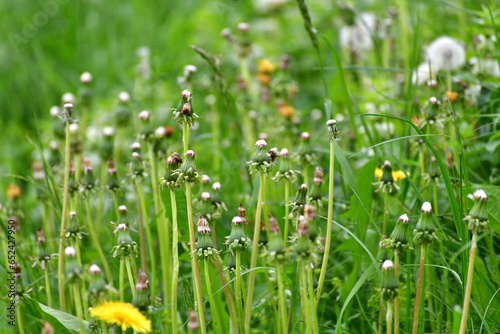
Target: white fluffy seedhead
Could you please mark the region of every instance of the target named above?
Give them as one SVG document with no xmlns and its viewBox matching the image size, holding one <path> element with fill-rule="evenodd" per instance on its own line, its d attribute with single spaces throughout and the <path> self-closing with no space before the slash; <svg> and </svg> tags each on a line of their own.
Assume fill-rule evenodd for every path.
<svg viewBox="0 0 500 334">
<path fill-rule="evenodd" d="M 103 130 L 103 135 L 107 137 L 112 137 L 114 134 L 114 129 L 111 127 L 105 127 Z"/>
<path fill-rule="evenodd" d="M 71 123 L 69 129 L 71 134 L 75 134 L 79 131 L 79 127 L 78 123 Z"/>
<path fill-rule="evenodd" d="M 425 202 L 422 204 L 421 211 L 424 213 L 428 213 L 432 212 L 432 207 L 430 202 Z"/>
<path fill-rule="evenodd" d="M 122 91 L 124 92 L 120 92 L 118 98 L 120 102 L 127 103 L 130 101 L 130 96 L 128 92 Z"/>
<path fill-rule="evenodd" d="M 162 137 L 166 135 L 166 128 L 162 126 L 158 127 L 155 131 L 155 135 L 158 137 Z"/>
<path fill-rule="evenodd" d="M 203 192 L 201 195 L 201 199 L 205 201 L 210 200 L 211 198 L 211 196 L 209 192 Z"/>
<path fill-rule="evenodd" d="M 50 113 L 51 117 L 55 117 L 59 116 L 60 112 L 60 108 L 57 106 L 52 106 L 50 109 Z"/>
<path fill-rule="evenodd" d="M 140 143 L 136 141 L 137 142 L 133 142 L 131 146 L 131 149 L 134 150 L 140 150 L 141 146 L 141 144 Z"/>
<path fill-rule="evenodd" d="M 476 190 L 473 195 L 473 199 L 487 200 L 488 198 L 486 194 L 483 190 Z"/>
<path fill-rule="evenodd" d="M 61 100 L 63 104 L 68 103 L 74 104 L 76 101 L 75 95 L 69 92 L 62 94 Z"/>
<path fill-rule="evenodd" d="M 305 132 L 301 133 L 301 138 L 304 139 L 310 139 L 311 137 L 311 136 L 308 132 Z"/>
<path fill-rule="evenodd" d="M 405 214 L 401 215 L 398 219 L 398 221 L 402 222 L 406 224 L 410 222 L 409 217 L 408 218 L 407 214 Z"/>
<path fill-rule="evenodd" d="M 327 126 L 331 126 L 336 125 L 337 121 L 335 119 L 331 119 L 327 121 L 326 124 Z"/>
<path fill-rule="evenodd" d="M 118 212 L 125 212 L 127 211 L 127 207 L 124 205 L 120 205 L 118 210 L 120 211 Z"/>
<path fill-rule="evenodd" d="M 141 111 L 138 115 L 141 120 L 148 120 L 150 117 L 150 113 L 147 111 Z"/>
<path fill-rule="evenodd" d="M 66 257 L 75 257 L 76 255 L 76 251 L 74 247 L 70 246 L 69 246 L 67 247 L 66 247 L 64 252 Z"/>
<path fill-rule="evenodd" d="M 88 272 L 88 273 L 92 275 L 101 274 L 102 272 L 101 268 L 98 265 L 94 264 L 93 264 L 89 267 Z"/>
<path fill-rule="evenodd" d="M 215 190 L 219 190 L 221 189 L 221 185 L 220 182 L 216 182 L 212 185 L 212 189 Z"/>
<path fill-rule="evenodd" d="M 392 261 L 390 260 L 385 260 L 382 265 L 382 269 L 385 270 L 389 269 L 394 267 L 394 265 Z"/>
<path fill-rule="evenodd" d="M 140 155 L 138 152 L 133 152 L 132 154 L 132 158 L 136 159 L 140 159 L 141 156 Z"/>
<path fill-rule="evenodd" d="M 81 74 L 80 78 L 80 82 L 83 83 L 88 83 L 92 82 L 93 78 L 90 72 L 85 72 Z"/>
</svg>

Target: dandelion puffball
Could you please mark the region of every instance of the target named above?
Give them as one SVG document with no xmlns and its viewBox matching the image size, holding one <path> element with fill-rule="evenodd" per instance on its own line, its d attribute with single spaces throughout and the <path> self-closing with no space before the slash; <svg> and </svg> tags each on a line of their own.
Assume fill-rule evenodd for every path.
<svg viewBox="0 0 500 334">
<path fill-rule="evenodd" d="M 439 70 L 449 71 L 454 70 L 460 67 L 465 64 L 465 49 L 463 45 L 458 41 L 452 38 L 445 36 L 438 38 L 431 43 L 426 49 L 426 59 L 432 64 Z"/>
</svg>

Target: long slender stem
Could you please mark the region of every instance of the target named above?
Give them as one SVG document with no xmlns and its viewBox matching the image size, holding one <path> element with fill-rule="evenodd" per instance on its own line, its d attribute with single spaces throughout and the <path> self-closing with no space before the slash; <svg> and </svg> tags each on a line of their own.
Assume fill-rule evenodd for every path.
<svg viewBox="0 0 500 334">
<path fill-rule="evenodd" d="M 472 283 L 473 279 L 474 265 L 475 255 L 477 247 L 477 242 L 478 234 L 474 232 L 472 239 L 472 243 L 470 252 L 469 265 L 468 270 L 466 287 L 464 299 L 464 303 L 462 311 L 462 315 L 460 323 L 460 327 L 459 334 L 465 334 L 467 327 L 467 321 L 469 310 L 471 295 Z"/>
<path fill-rule="evenodd" d="M 306 267 L 306 262 L 303 258 L 300 261 L 301 266 L 300 271 L 301 283 L 302 289 L 303 305 L 302 309 L 304 310 L 307 332 L 311 332 L 315 333 L 315 328 L 313 324 L 313 320 L 311 302 L 308 291 L 307 286 L 306 270 L 305 265 Z"/>
<path fill-rule="evenodd" d="M 201 288 L 201 283 L 197 258 L 196 252 L 196 243 L 195 238 L 193 217 L 192 198 L 192 188 L 191 183 L 187 182 L 185 183 L 186 191 L 187 213 L 188 219 L 190 242 L 192 272 L 194 284 L 194 291 L 197 305 L 198 309 L 198 319 L 200 323 L 200 328 L 202 333 L 205 334 L 206 332 L 206 326 L 204 310 L 203 298 Z"/>
<path fill-rule="evenodd" d="M 424 267 L 425 257 L 426 246 L 422 245 L 421 247 L 419 267 L 417 282 L 415 300 L 414 313 L 412 330 L 412 334 L 417 334 L 418 332 L 419 320 L 420 304 L 422 284 Z"/>
<path fill-rule="evenodd" d="M 70 150 L 70 139 L 69 122 L 66 122 L 66 130 L 65 153 L 64 189 L 63 201 L 63 205 L 61 218 L 60 231 L 59 249 L 58 270 L 58 285 L 60 302 L 61 310 L 66 312 L 66 302 L 64 290 L 65 285 L 64 284 L 64 244 L 66 233 L 66 226 L 68 211 L 69 178 Z"/>
<path fill-rule="evenodd" d="M 144 272 L 147 272 L 147 262 L 145 240 L 144 225 L 146 224 L 143 222 L 148 220 L 143 217 L 147 216 L 147 211 L 145 214 L 143 213 L 145 210 L 145 206 L 143 206 L 139 189 L 140 185 L 139 186 L 140 181 L 137 181 L 137 186 L 136 184 L 138 196 L 138 207 L 139 229 L 140 247 L 141 267 Z"/>
<path fill-rule="evenodd" d="M 52 307 L 52 303 L 51 292 L 49 275 L 48 268 L 45 268 L 44 272 L 45 280 L 46 291 L 47 299 L 47 305 L 50 307 Z"/>
<path fill-rule="evenodd" d="M 135 285 L 132 272 L 131 270 L 130 261 L 131 261 L 130 258 L 126 258 L 125 260 L 125 264 L 129 281 L 129 283 L 133 298 L 135 295 Z"/>
<path fill-rule="evenodd" d="M 171 293 L 172 305 L 171 309 L 172 331 L 173 334 L 178 334 L 177 311 L 177 284 L 179 269 L 178 241 L 177 208 L 175 190 L 171 189 L 170 191 L 171 197 L 172 223 L 172 230 L 173 236 L 172 245 L 172 249 L 173 267 Z"/>
<path fill-rule="evenodd" d="M 124 279 L 125 259 L 120 259 L 119 274 L 119 289 L 120 301 L 123 302 L 125 301 L 124 294 Z"/>
<path fill-rule="evenodd" d="M 92 242 L 94 247 L 97 251 L 100 259 L 104 268 L 108 282 L 112 285 L 112 278 L 111 271 L 100 244 L 95 230 L 93 224 L 91 216 L 90 205 L 90 200 L 87 195 L 86 204 L 86 208 L 87 222 L 88 228 Z"/>
<path fill-rule="evenodd" d="M 188 125 L 185 121 L 183 124 L 183 144 L 184 154 L 188 151 L 189 137 L 188 129 Z"/>
<path fill-rule="evenodd" d="M 241 253 L 240 251 L 236 251 L 236 266 L 235 289 L 235 295 L 237 310 L 239 318 L 240 329 L 241 333 L 245 333 L 244 322 L 243 308 L 242 303 L 241 280 Z"/>
<path fill-rule="evenodd" d="M 143 215 L 144 219 L 144 226 L 148 240 L 149 260 L 150 258 L 151 269 L 152 275 L 150 275 L 151 279 L 151 295 L 153 299 L 156 297 L 156 264 L 154 252 L 152 235 L 150 230 L 148 217 L 146 204 L 143 192 L 142 185 L 140 181 L 137 182 L 137 187 Z"/>
<path fill-rule="evenodd" d="M 389 193 L 390 192 L 386 191 L 384 193 L 384 207 L 383 220 L 383 224 L 382 235 L 385 236 L 386 236 L 387 230 L 387 226 L 388 208 L 388 201 Z"/>
<path fill-rule="evenodd" d="M 280 263 L 276 263 L 276 267 L 275 265 L 276 271 L 278 284 L 279 300 L 279 304 L 282 327 L 283 334 L 287 334 L 288 332 L 288 320 L 286 304 L 285 296 L 284 291 L 284 286 Z"/>
<path fill-rule="evenodd" d="M 85 330 L 83 320 L 82 303 L 79 289 L 77 284 L 75 282 L 73 285 L 73 290 L 75 301 L 76 307 L 76 311 L 79 324 L 81 334 L 85 334 Z"/>
<path fill-rule="evenodd" d="M 334 164 L 335 160 L 334 153 L 334 142 L 332 139 L 330 142 L 330 155 L 329 178 L 329 192 L 327 222 L 326 240 L 325 247 L 322 264 L 316 295 L 316 308 L 319 303 L 320 298 L 323 286 L 325 280 L 328 263 L 331 241 L 333 214 L 333 203 L 334 181 Z"/>
<path fill-rule="evenodd" d="M 250 269 L 252 269 L 256 267 L 258 251 L 258 244 L 260 232 L 260 223 L 262 211 L 262 201 L 264 189 L 264 175 L 261 173 L 259 173 L 260 181 L 259 186 L 260 186 L 257 205 L 254 225 L 254 229 Z M 247 296 L 245 310 L 245 314 L 244 325 L 245 333 L 248 333 L 250 328 L 251 313 L 253 297 L 253 292 L 256 272 L 254 270 L 249 273 Z"/>
<path fill-rule="evenodd" d="M 214 326 L 218 334 L 222 334 L 221 328 L 221 324 L 217 309 L 217 306 L 213 297 L 213 295 L 211 287 L 211 284 L 208 267 L 209 268 L 208 260 L 205 257 L 204 261 L 205 279 L 205 281 L 208 295 L 212 313 L 214 322 Z"/>
<path fill-rule="evenodd" d="M 399 295 L 395 297 L 394 302 L 394 334 L 398 334 L 400 326 L 399 321 Z M 395 258 L 394 265 L 396 278 L 399 285 L 399 255 L 398 251 L 395 251 Z"/>
<path fill-rule="evenodd" d="M 289 181 L 287 180 L 284 181 L 285 193 L 285 222 L 283 239 L 285 244 L 286 245 L 288 241 L 289 221 L 289 208 L 288 204 L 289 200 Z"/>
<path fill-rule="evenodd" d="M 24 326 L 23 323 L 22 314 L 20 311 L 19 303 L 17 303 L 16 306 L 16 310 L 17 322 L 20 334 L 25 334 Z"/>
<path fill-rule="evenodd" d="M 393 312 L 392 307 L 393 307 L 392 302 L 393 301 L 389 300 L 387 302 L 387 308 L 386 319 L 387 327 L 386 325 L 387 330 L 387 334 L 392 334 L 392 316 Z"/>
<path fill-rule="evenodd" d="M 81 267 L 83 267 L 82 254 L 80 248 L 79 241 L 77 240 L 74 244 L 75 249 L 77 254 L 77 259 L 80 266 Z M 88 300 L 84 298 L 82 298 L 83 302 L 83 306 L 85 318 L 88 322 L 89 319 L 88 310 Z M 81 286 L 82 292 L 81 296 L 84 296 L 86 289 L 85 279 L 81 281 Z"/>
<path fill-rule="evenodd" d="M 153 146 L 151 142 L 148 142 L 149 157 L 151 173 L 151 184 L 153 195 L 153 200 L 154 204 L 159 237 L 160 257 L 162 273 L 162 282 L 164 298 L 167 302 L 170 302 L 170 298 L 169 279 L 171 274 L 170 271 L 170 258 L 169 254 L 170 246 L 169 230 L 167 221 L 165 215 L 163 206 L 159 199 L 158 184 L 156 170 L 156 161 Z"/>
<path fill-rule="evenodd" d="M 314 296 L 313 278 L 312 267 L 312 263 L 308 263 L 306 264 L 307 268 L 308 286 L 311 314 L 313 323 L 313 330 L 316 334 L 317 333 L 319 332 L 318 328 L 317 313 L 317 309 L 316 305 L 314 301 Z"/>
</svg>

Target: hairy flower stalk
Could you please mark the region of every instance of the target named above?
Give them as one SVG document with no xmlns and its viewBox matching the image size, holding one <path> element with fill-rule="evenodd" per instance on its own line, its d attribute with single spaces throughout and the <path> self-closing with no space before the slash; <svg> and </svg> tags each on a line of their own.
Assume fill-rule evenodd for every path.
<svg viewBox="0 0 500 334">
<path fill-rule="evenodd" d="M 392 308 L 394 299 L 398 296 L 399 285 L 398 281 L 396 277 L 395 269 L 393 264 L 391 260 L 387 260 L 383 262 L 381 273 L 382 277 L 381 284 L 381 295 L 383 299 L 387 302 L 386 321 L 387 327 L 387 334 L 392 334 L 392 320 L 393 312 Z"/>
<path fill-rule="evenodd" d="M 83 273 L 82 268 L 77 259 L 77 254 L 76 249 L 70 246 L 65 249 L 64 253 L 67 260 L 65 271 L 66 282 L 70 284 L 73 289 L 73 293 L 76 309 L 77 316 L 80 329 L 80 334 L 85 334 L 85 329 L 83 321 L 82 301 L 79 287 L 83 277 Z"/>
<path fill-rule="evenodd" d="M 190 242 L 192 272 L 194 284 L 194 291 L 196 303 L 195 304 L 195 308 L 197 307 L 199 322 L 200 320 L 200 326 L 202 333 L 206 333 L 206 328 L 204 308 L 199 269 L 196 251 L 196 245 L 194 229 L 192 198 L 192 184 L 194 184 L 201 181 L 201 176 L 198 174 L 194 159 L 195 159 L 195 154 L 192 150 L 188 150 L 185 154 L 185 159 L 181 166 L 180 170 L 178 170 L 178 184 L 184 184 L 186 191 L 187 212 Z M 186 143 L 188 134 L 184 131 L 183 135 Z"/>
<path fill-rule="evenodd" d="M 259 240 L 261 215 L 264 210 L 264 220 L 266 224 L 266 228 L 269 224 L 267 215 L 265 191 L 265 175 L 269 172 L 272 167 L 269 155 L 266 151 L 267 147 L 267 142 L 263 140 L 258 140 L 255 145 L 255 153 L 251 161 L 248 161 L 250 172 L 259 171 L 259 192 L 255 218 L 252 251 L 250 265 L 250 270 L 256 267 L 259 248 L 258 246 Z M 247 295 L 245 310 L 244 327 L 244 332 L 248 334 L 250 327 L 251 314 L 256 271 L 252 270 L 249 275 Z"/>
<path fill-rule="evenodd" d="M 421 208 L 421 215 L 414 231 L 414 238 L 413 240 L 415 244 L 420 246 L 420 258 L 415 300 L 412 334 L 418 334 L 419 318 L 420 306 L 422 291 L 423 270 L 424 270 L 426 246 L 435 238 L 435 228 L 432 219 L 432 205 L 428 202 L 424 202 Z"/>
<path fill-rule="evenodd" d="M 66 311 L 66 302 L 64 288 L 64 256 L 62 256 L 64 251 L 65 241 L 66 221 L 68 214 L 69 181 L 70 153 L 70 132 L 69 128 L 71 123 L 73 122 L 72 118 L 73 104 L 67 102 L 64 106 L 64 111 L 61 118 L 66 124 L 65 141 L 65 162 L 63 194 L 63 205 L 61 217 L 60 231 L 58 269 L 58 278 L 59 282 L 58 284 L 60 303 L 62 311 Z"/>
<path fill-rule="evenodd" d="M 214 326 L 217 333 L 222 334 L 220 318 L 217 309 L 217 305 L 214 300 L 212 291 L 211 286 L 211 282 L 209 272 L 209 261 L 211 257 L 217 256 L 218 253 L 214 246 L 211 236 L 211 230 L 209 226 L 208 221 L 202 216 L 200 216 L 197 225 L 198 233 L 197 248 L 198 258 L 204 260 L 204 267 L 205 279 L 209 300 L 214 322 Z"/>
<path fill-rule="evenodd" d="M 483 190 L 476 190 L 473 195 L 469 195 L 469 198 L 473 199 L 474 203 L 468 215 L 463 220 L 468 222 L 468 228 L 473 232 L 470 254 L 469 261 L 469 265 L 463 306 L 459 334 L 465 334 L 467 327 L 467 320 L 469 311 L 471 296 L 474 267 L 474 263 L 477 246 L 477 236 L 488 228 L 488 214 L 486 209 L 488 198 L 486 194 Z"/>
<path fill-rule="evenodd" d="M 137 244 L 132 238 L 130 234 L 130 230 L 128 226 L 123 223 L 119 223 L 114 232 L 117 236 L 117 244 L 113 247 L 112 251 L 113 257 L 119 257 L 120 261 L 119 286 L 120 297 L 120 301 L 124 302 L 124 272 L 125 264 L 127 267 L 127 273 L 131 286 L 130 286 L 133 296 L 135 293 L 135 286 L 133 283 L 133 279 L 132 274 L 130 268 L 130 264 L 131 258 L 137 258 L 139 253 Z"/>
<path fill-rule="evenodd" d="M 171 283 L 171 311 L 172 333 L 174 334 L 178 333 L 177 312 L 177 289 L 179 270 L 179 258 L 178 249 L 179 239 L 177 217 L 177 210 L 175 190 L 177 186 L 178 174 L 174 173 L 174 171 L 178 170 L 182 164 L 182 160 L 177 152 L 173 152 L 168 158 L 166 164 L 166 172 L 164 176 L 161 180 L 161 184 L 168 187 L 170 191 L 170 195 L 172 216 L 172 261 L 173 267 Z"/>
<path fill-rule="evenodd" d="M 279 308 L 281 320 L 282 330 L 284 334 L 288 333 L 288 320 L 286 302 L 284 288 L 283 274 L 282 272 L 283 268 L 283 264 L 286 260 L 285 255 L 285 247 L 283 242 L 279 234 L 279 226 L 276 219 L 270 219 L 269 224 L 270 224 L 270 228 L 269 232 L 270 236 L 268 247 L 269 256 L 275 259 L 275 266 L 276 270 L 278 287 L 279 297 Z"/>
<path fill-rule="evenodd" d="M 52 308 L 52 301 L 50 283 L 49 275 L 49 271 L 46 267 L 48 262 L 51 258 L 50 254 L 47 249 L 46 244 L 46 240 L 44 236 L 43 232 L 41 228 L 37 228 L 36 232 L 38 237 L 38 258 L 34 265 L 36 265 L 38 261 L 41 267 L 44 272 L 45 281 L 45 285 L 47 300 L 47 305 Z"/>
<path fill-rule="evenodd" d="M 335 161 L 334 150 L 334 141 L 339 139 L 339 134 L 338 130 L 336 126 L 336 120 L 332 119 L 326 122 L 328 132 L 330 147 L 330 154 L 329 177 L 329 190 L 328 206 L 327 223 L 326 240 L 322 263 L 316 294 L 316 308 L 318 304 L 321 296 L 321 295 L 326 275 L 328 264 L 329 255 L 331 244 L 332 235 L 333 207 L 334 178 L 334 165 Z"/>
</svg>

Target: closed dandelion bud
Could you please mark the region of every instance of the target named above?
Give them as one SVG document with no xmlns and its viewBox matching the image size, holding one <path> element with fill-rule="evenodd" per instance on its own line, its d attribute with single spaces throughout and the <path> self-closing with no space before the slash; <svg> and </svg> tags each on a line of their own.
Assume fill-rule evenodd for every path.
<svg viewBox="0 0 500 334">
<path fill-rule="evenodd" d="M 54 137 L 61 140 L 65 138 L 65 126 L 64 122 L 61 122 L 60 119 L 55 120 L 57 121 L 52 122 L 52 130 Z M 54 106 L 50 108 L 50 113 L 51 117 L 56 118 L 62 118 L 61 110 L 58 106 Z"/>
<path fill-rule="evenodd" d="M 201 176 L 202 190 L 204 192 L 210 192 L 210 183 L 211 181 L 209 176 L 207 175 L 203 175 Z"/>
<path fill-rule="evenodd" d="M 200 327 L 197 317 L 196 313 L 194 310 L 190 310 L 189 312 L 189 316 L 187 326 L 187 328 L 189 332 L 193 332 L 197 331 Z"/>
<path fill-rule="evenodd" d="M 206 216 L 210 221 L 210 217 L 213 212 L 214 212 L 213 207 L 211 201 L 211 197 L 209 192 L 202 192 L 201 197 L 201 204 L 200 213 L 204 216 Z"/>
<path fill-rule="evenodd" d="M 72 239 L 74 241 L 78 242 L 78 239 L 82 239 L 82 234 L 84 234 L 79 228 L 77 216 L 75 211 L 71 211 L 69 214 L 69 218 L 68 225 L 66 231 L 66 238 Z"/>
<path fill-rule="evenodd" d="M 251 51 L 251 40 L 249 34 L 250 25 L 247 23 L 239 23 L 237 27 L 240 33 L 238 37 L 237 52 L 238 56 L 242 58 L 248 56 Z"/>
<path fill-rule="evenodd" d="M 16 298 L 16 303 L 19 303 L 19 299 L 25 292 L 22 280 L 22 275 L 21 268 L 20 264 L 16 262 L 11 267 L 14 273 L 15 285 L 15 291 L 16 295 L 15 300 Z M 26 291 L 29 292 L 29 291 L 30 290 Z"/>
<path fill-rule="evenodd" d="M 180 173 L 177 181 L 181 184 L 185 182 L 195 183 L 201 180 L 201 178 L 197 171 L 195 163 L 195 154 L 191 149 L 185 153 L 185 159 L 180 168 Z"/>
<path fill-rule="evenodd" d="M 117 234 L 117 245 L 112 248 L 113 257 L 119 257 L 123 259 L 128 256 L 137 257 L 138 255 L 138 247 L 136 243 L 132 239 L 128 225 L 123 224 L 119 224 L 114 232 Z"/>
<path fill-rule="evenodd" d="M 105 127 L 102 132 L 103 134 L 103 140 L 100 142 L 99 147 L 99 153 L 102 160 L 105 161 L 113 156 L 114 138 L 114 129 L 111 127 Z"/>
<path fill-rule="evenodd" d="M 189 125 L 193 126 L 199 117 L 194 111 L 192 103 L 192 93 L 187 90 L 181 91 L 181 100 L 178 105 L 176 109 L 172 114 L 172 118 L 176 120 L 177 123 L 181 124 L 186 123 Z"/>
<path fill-rule="evenodd" d="M 328 130 L 329 141 L 338 140 L 339 138 L 339 132 L 337 128 L 337 122 L 335 119 L 331 119 L 326 122 L 326 123 Z"/>
<path fill-rule="evenodd" d="M 73 103 L 64 103 L 64 110 L 60 117 L 64 124 L 65 123 L 73 123 L 72 115 L 73 111 Z"/>
<path fill-rule="evenodd" d="M 301 165 L 304 167 L 312 165 L 315 161 L 316 157 L 311 147 L 310 139 L 311 137 L 309 133 L 308 132 L 304 132 L 302 133 L 301 134 L 301 143 L 299 147 L 298 154 Z"/>
<path fill-rule="evenodd" d="M 382 265 L 381 276 L 381 289 L 382 297 L 385 301 L 392 300 L 398 296 L 399 285 L 396 277 L 395 270 L 393 263 L 389 260 L 385 260 Z"/>
<path fill-rule="evenodd" d="M 434 224 L 432 220 L 432 208 L 430 202 L 424 202 L 421 208 L 421 215 L 414 230 L 414 238 L 413 240 L 415 244 L 420 245 L 424 245 L 430 243 L 435 237 L 435 228 Z"/>
<path fill-rule="evenodd" d="M 114 117 L 115 122 L 116 126 L 122 128 L 126 127 L 129 123 L 132 117 L 132 111 L 130 107 L 130 95 L 126 92 L 121 92 L 118 97 L 118 103 L 115 110 Z"/>
<path fill-rule="evenodd" d="M 265 246 L 268 244 L 267 229 L 264 221 L 261 221 L 260 224 L 259 244 L 260 247 Z"/>
<path fill-rule="evenodd" d="M 273 179 L 278 182 L 282 180 L 287 180 L 293 183 L 295 183 L 297 179 L 297 175 L 298 171 L 292 169 L 292 165 L 290 156 L 289 151 L 284 147 L 279 154 L 279 170 Z"/>
<path fill-rule="evenodd" d="M 84 189 L 86 190 L 90 190 L 94 188 L 95 183 L 95 179 L 93 175 L 93 170 L 90 159 L 86 158 L 84 158 L 84 174 L 83 181 Z"/>
<path fill-rule="evenodd" d="M 311 205 L 306 204 L 304 207 L 304 216 L 307 220 L 309 224 L 309 234 L 311 241 L 314 241 L 318 235 L 317 224 L 316 220 L 315 207 Z"/>
<path fill-rule="evenodd" d="M 277 148 L 275 147 L 273 148 L 271 148 L 268 153 L 270 158 L 270 162 L 273 163 L 274 163 L 276 159 L 279 155 L 279 152 Z"/>
<path fill-rule="evenodd" d="M 127 207 L 124 205 L 120 205 L 118 211 L 119 212 L 117 224 L 124 224 L 128 227 L 130 227 L 131 223 L 128 221 L 127 214 Z"/>
<path fill-rule="evenodd" d="M 46 240 L 44 236 L 43 232 L 41 228 L 37 228 L 36 232 L 38 237 L 37 244 L 38 242 L 38 257 L 35 262 L 33 266 L 35 266 L 37 263 L 41 265 L 42 270 L 45 270 L 46 265 L 48 261 L 50 261 L 51 257 L 50 253 L 47 249 L 46 244 Z"/>
<path fill-rule="evenodd" d="M 101 268 L 97 265 L 93 263 L 88 270 L 88 275 L 90 279 L 90 282 L 88 290 L 89 294 L 90 295 L 95 298 L 98 298 L 107 292 L 107 288 L 106 285 Z"/>
<path fill-rule="evenodd" d="M 66 259 L 65 264 L 65 272 L 66 278 L 69 283 L 75 283 L 79 281 L 82 277 L 83 273 L 82 269 L 79 263 L 78 264 L 77 256 L 75 248 L 70 246 L 65 248 L 64 254 Z"/>
<path fill-rule="evenodd" d="M 302 257 L 306 257 L 309 256 L 311 251 L 311 247 L 309 233 L 309 224 L 307 220 L 304 216 L 300 216 L 299 218 L 298 235 L 296 247 L 296 254 Z"/>
<path fill-rule="evenodd" d="M 120 186 L 120 184 L 117 175 L 117 171 L 114 162 L 112 158 L 109 158 L 107 163 L 108 169 L 107 188 L 114 192 L 118 191 Z"/>
<path fill-rule="evenodd" d="M 489 220 L 488 221 L 487 204 L 488 198 L 486 194 L 483 190 L 476 190 L 473 195 L 467 196 L 474 201 L 473 205 L 468 215 L 463 220 L 468 222 L 468 228 L 474 233 L 480 233 L 487 229 Z"/>
<path fill-rule="evenodd" d="M 235 271 L 236 267 L 236 258 L 234 253 L 232 252 L 227 252 L 226 261 L 226 265 L 225 270 L 229 271 L 231 273 Z"/>
<path fill-rule="evenodd" d="M 166 185 L 169 187 L 174 187 L 178 179 L 179 174 L 174 172 L 181 168 L 180 167 L 182 163 L 182 160 L 177 152 L 173 152 L 168 158 L 166 162 L 166 172 L 162 181 L 164 185 Z"/>
<path fill-rule="evenodd" d="M 134 177 L 137 177 L 144 176 L 144 168 L 142 159 L 140 154 L 136 152 L 133 152 L 132 154 L 132 158 L 131 169 Z"/>
<path fill-rule="evenodd" d="M 83 72 L 80 77 L 81 87 L 79 91 L 80 100 L 82 105 L 85 109 L 89 107 L 91 102 L 92 96 L 91 84 L 93 79 L 92 75 L 88 72 Z"/>
<path fill-rule="evenodd" d="M 135 152 L 140 153 L 141 148 L 141 144 L 137 141 L 136 141 L 132 143 L 130 147 L 133 153 Z"/>
<path fill-rule="evenodd" d="M 247 162 L 250 166 L 250 173 L 252 173 L 256 170 L 265 173 L 269 172 L 272 167 L 270 157 L 267 151 L 267 141 L 260 139 L 255 143 L 255 152 L 253 157 L 251 161 Z"/>
<path fill-rule="evenodd" d="M 320 167 L 316 167 L 315 170 L 312 189 L 311 190 L 309 196 L 309 200 L 311 201 L 315 201 L 319 204 L 321 204 L 322 195 L 323 195 L 322 191 L 323 177 L 323 172 Z"/>
<path fill-rule="evenodd" d="M 277 261 L 285 260 L 285 248 L 280 232 L 279 226 L 277 221 L 275 217 L 269 216 L 269 237 L 268 250 L 271 260 L 279 260 Z"/>
<path fill-rule="evenodd" d="M 225 208 L 225 204 L 222 201 L 222 193 L 221 186 L 220 182 L 216 182 L 212 185 L 211 198 L 211 202 L 218 207 L 222 206 L 223 207 Z"/>
<path fill-rule="evenodd" d="M 394 228 L 391 234 L 390 238 L 383 240 L 381 245 L 388 248 L 392 249 L 397 252 L 401 255 L 408 249 L 409 245 L 409 236 L 408 238 L 409 226 L 410 220 L 406 214 L 402 214 L 398 219 Z"/>
<path fill-rule="evenodd" d="M 299 188 L 296 194 L 296 196 L 294 202 L 292 203 L 292 207 L 291 214 L 295 215 L 295 216 L 303 214 L 303 208 L 307 201 L 306 202 L 307 197 L 307 193 L 308 189 L 306 184 L 302 184 Z"/>
<path fill-rule="evenodd" d="M 380 178 L 380 181 L 376 183 L 378 187 L 375 192 L 382 190 L 382 192 L 387 192 L 390 194 L 400 189 L 398 185 L 395 182 L 391 164 L 389 161 L 385 161 L 382 167 L 382 174 Z"/>
<path fill-rule="evenodd" d="M 154 133 L 154 129 L 150 121 L 150 113 L 147 111 L 142 111 L 138 115 L 142 122 L 141 123 L 141 129 L 139 135 L 142 140 L 148 140 L 152 137 Z"/>
<path fill-rule="evenodd" d="M 198 230 L 198 236 L 196 244 L 197 254 L 198 254 L 198 258 L 202 260 L 206 258 L 210 257 L 217 253 L 217 251 L 214 247 L 211 236 L 211 230 L 209 226 L 208 222 L 203 215 L 199 217 L 197 224 Z"/>
<path fill-rule="evenodd" d="M 147 311 L 150 303 L 148 295 L 148 287 L 149 281 L 148 281 L 146 273 L 139 269 L 137 277 L 136 292 L 134 296 L 132 301 L 132 305 L 136 307 L 139 311 L 143 312 Z"/>
<path fill-rule="evenodd" d="M 240 217 L 237 216 L 232 219 L 231 226 L 231 232 L 227 242 L 230 252 L 243 251 L 247 249 L 249 245 L 250 239 L 246 235 L 245 228 L 245 224 Z"/>
</svg>

